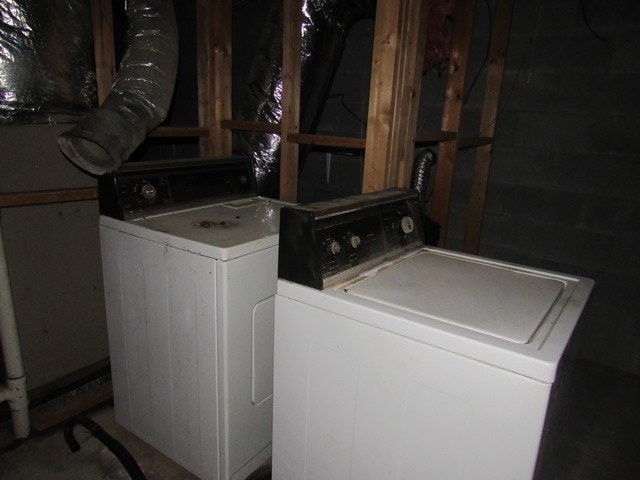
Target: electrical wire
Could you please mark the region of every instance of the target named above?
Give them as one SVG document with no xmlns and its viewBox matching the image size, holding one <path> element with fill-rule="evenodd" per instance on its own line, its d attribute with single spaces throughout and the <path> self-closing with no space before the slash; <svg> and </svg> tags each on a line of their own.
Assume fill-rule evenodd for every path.
<svg viewBox="0 0 640 480">
<path fill-rule="evenodd" d="M 463 104 L 467 102 L 469 96 L 488 60 L 489 55 L 490 51 L 491 41 L 493 29 L 493 17 L 491 8 L 489 2 L 489 0 L 485 0 L 485 4 L 487 8 L 488 16 L 488 22 L 489 26 L 488 30 L 489 34 L 487 45 L 485 53 L 484 58 L 469 87 L 465 96 L 464 97 Z"/>
<path fill-rule="evenodd" d="M 367 123 L 360 118 L 356 113 L 351 110 L 349 106 L 345 103 L 344 98 L 345 94 L 343 93 L 339 93 L 328 96 L 327 99 L 336 98 L 340 98 L 341 102 L 341 104 L 350 115 L 352 116 L 365 128 L 367 127 Z"/>
<path fill-rule="evenodd" d="M 607 43 L 607 40 L 596 32 L 590 25 L 590 24 L 586 11 L 584 4 L 584 0 L 580 0 L 580 5 L 583 18 L 585 25 L 590 32 L 598 39 L 604 43 Z"/>
<path fill-rule="evenodd" d="M 505 96 L 505 100 L 502 102 L 505 108 L 509 104 L 513 95 L 516 86 L 525 68 L 525 65 L 529 57 L 533 63 L 535 41 L 537 37 L 542 13 L 542 6 L 539 6 L 537 18 L 535 26 L 529 38 L 527 46 L 521 59 L 514 78 Z M 485 127 L 486 128 L 478 133 L 482 135 L 490 128 L 495 125 L 497 118 L 494 121 Z M 505 92 L 506 88 L 504 88 Z"/>
</svg>

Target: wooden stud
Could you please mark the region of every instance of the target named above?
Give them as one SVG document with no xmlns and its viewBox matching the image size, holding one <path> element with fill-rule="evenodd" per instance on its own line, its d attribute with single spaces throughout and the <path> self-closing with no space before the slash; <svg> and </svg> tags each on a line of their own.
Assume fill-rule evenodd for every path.
<svg viewBox="0 0 640 480">
<path fill-rule="evenodd" d="M 280 188 L 280 199 L 291 202 L 297 202 L 298 165 L 299 148 L 297 143 L 288 141 L 288 134 L 299 134 L 300 102 L 301 48 L 301 28 L 302 6 L 301 0 L 284 0 L 283 11 L 283 63 L 282 67 L 283 77 L 281 132 Z"/>
<path fill-rule="evenodd" d="M 485 135 L 493 138 L 497 119 L 509 34 L 513 5 L 513 0 L 499 0 L 497 6 L 489 53 L 489 64 L 486 81 L 484 102 L 480 122 L 480 135 Z M 493 143 L 477 149 L 475 158 L 474 173 L 471 190 L 470 202 L 464 241 L 464 252 L 477 253 L 479 244 L 489 175 Z"/>
<path fill-rule="evenodd" d="M 213 2 L 210 0 L 196 0 L 196 31 L 197 53 L 197 78 L 198 100 L 198 122 L 199 126 L 208 129 L 208 135 L 199 139 L 200 156 L 205 157 L 210 157 L 214 155 L 212 128 L 212 124 L 214 120 L 213 99 L 214 95 L 211 83 L 213 74 L 210 60 L 213 42 L 211 36 L 213 8 Z"/>
<path fill-rule="evenodd" d="M 368 114 L 366 144 L 362 189 L 363 193 L 382 190 L 387 187 L 389 165 L 393 163 L 394 159 L 390 157 L 390 146 L 393 111 L 394 94 L 397 90 L 395 83 L 398 79 L 396 73 L 399 37 L 401 29 L 402 8 L 407 1 L 400 0 L 396 2 L 377 2 L 376 13 Z"/>
<path fill-rule="evenodd" d="M 115 79 L 116 68 L 112 4 L 110 0 L 92 0 L 91 3 L 95 64 L 98 105 L 102 104 L 110 92 Z"/>
<path fill-rule="evenodd" d="M 403 60 L 405 67 L 400 70 L 406 72 L 407 81 L 403 87 L 401 92 L 405 97 L 401 104 L 406 106 L 406 111 L 398 111 L 399 118 L 405 125 L 399 129 L 399 141 L 397 147 L 397 153 L 399 161 L 397 172 L 397 177 L 391 186 L 410 187 L 416 138 L 419 106 L 423 73 L 424 54 L 429 6 L 427 0 L 418 0 L 413 2 L 407 13 L 409 16 L 407 26 L 407 46 Z"/>
<path fill-rule="evenodd" d="M 230 155 L 232 151 L 232 143 L 231 132 L 221 126 L 221 120 L 231 118 L 231 96 L 232 80 L 231 67 L 232 55 L 231 34 L 232 12 L 231 0 L 197 0 L 196 8 L 198 53 L 197 57 L 198 77 L 198 114 L 200 126 L 209 128 L 209 136 L 201 138 L 200 143 L 201 156 L 223 156 Z"/>
<path fill-rule="evenodd" d="M 460 126 L 465 86 L 466 74 L 475 14 L 475 0 L 457 0 L 454 15 L 454 31 L 448 69 L 448 75 L 442 121 L 442 131 L 457 132 Z M 439 144 L 438 161 L 436 172 L 432 204 L 431 215 L 441 226 L 440 239 L 440 246 L 444 245 L 446 238 L 450 199 L 457 146 L 456 141 L 444 141 Z"/>
<path fill-rule="evenodd" d="M 419 100 L 427 7 L 425 0 L 401 0 L 397 2 L 378 2 L 376 14 L 374 43 L 364 170 L 362 191 L 367 192 L 385 189 L 394 186 L 407 186 L 410 175 L 410 165 L 413 154 L 417 116 L 417 104 Z"/>
</svg>

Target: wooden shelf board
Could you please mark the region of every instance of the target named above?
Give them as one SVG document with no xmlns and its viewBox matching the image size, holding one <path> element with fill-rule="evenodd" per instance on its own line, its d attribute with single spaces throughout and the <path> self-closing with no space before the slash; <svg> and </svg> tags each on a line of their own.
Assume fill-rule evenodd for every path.
<svg viewBox="0 0 640 480">
<path fill-rule="evenodd" d="M 93 187 L 87 188 L 77 188 L 57 190 L 22 192 L 8 193 L 0 194 L 0 208 L 47 204 L 80 201 L 94 200 L 98 198 L 98 193 L 97 188 Z"/>
<path fill-rule="evenodd" d="M 457 140 L 457 132 L 441 131 L 435 131 L 431 132 L 425 131 L 423 132 L 417 132 L 416 134 L 415 143 L 429 143 L 433 144 L 445 141 Z"/>
<path fill-rule="evenodd" d="M 353 149 L 364 149 L 366 142 L 365 138 L 320 135 L 308 134 L 289 134 L 287 138 L 289 142 L 301 144 L 322 146 Z"/>
<path fill-rule="evenodd" d="M 464 149 L 477 147 L 482 146 L 489 145 L 493 143 L 493 137 L 469 137 L 467 138 L 462 138 L 458 140 L 457 145 L 459 150 Z"/>
<path fill-rule="evenodd" d="M 267 133 L 280 134 L 281 130 L 281 126 L 279 123 L 255 122 L 251 121 L 231 120 L 226 119 L 221 121 L 221 127 L 226 129 L 237 130 L 253 131 Z"/>
<path fill-rule="evenodd" d="M 167 138 L 186 137 L 186 138 L 193 137 L 191 138 L 206 137 L 210 135 L 210 130 L 206 127 L 158 127 L 149 133 L 147 137 L 161 138 L 159 137 Z"/>
</svg>

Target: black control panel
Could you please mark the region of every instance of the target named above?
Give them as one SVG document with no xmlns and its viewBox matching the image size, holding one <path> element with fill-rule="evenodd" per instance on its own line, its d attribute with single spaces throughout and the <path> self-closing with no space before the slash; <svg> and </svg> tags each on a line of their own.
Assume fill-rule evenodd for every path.
<svg viewBox="0 0 640 480">
<path fill-rule="evenodd" d="M 278 274 L 281 278 L 315 288 L 321 289 L 358 272 L 375 262 L 422 243 L 422 227 L 417 191 L 405 189 L 391 189 L 386 191 L 341 198 L 326 202 L 319 202 L 301 206 L 283 208 L 280 213 L 280 233 Z"/>
<path fill-rule="evenodd" d="M 115 172 L 99 177 L 99 205 L 101 214 L 121 219 L 126 219 L 168 211 L 180 207 L 194 206 L 219 199 L 228 199 L 256 195 L 256 185 L 251 160 L 246 157 L 235 156 L 211 159 L 186 159 L 166 161 L 141 162 L 126 164 Z"/>
</svg>

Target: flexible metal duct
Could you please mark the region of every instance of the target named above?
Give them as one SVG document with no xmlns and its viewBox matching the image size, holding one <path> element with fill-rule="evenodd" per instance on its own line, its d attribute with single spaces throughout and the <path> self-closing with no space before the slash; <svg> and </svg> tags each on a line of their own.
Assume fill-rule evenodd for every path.
<svg viewBox="0 0 640 480">
<path fill-rule="evenodd" d="M 359 20 L 374 17 L 376 0 L 304 0 L 302 8 L 301 112 L 300 131 L 314 131 L 320 118 L 345 45 L 347 35 L 351 27 Z M 275 0 L 267 17 L 258 53 L 254 61 L 248 82 L 245 102 L 239 116 L 245 120 L 278 123 L 282 117 L 282 14 L 283 2 Z M 259 194 L 274 197 L 278 196 L 279 178 L 280 135 L 255 132 L 242 132 L 235 137 L 234 150 L 253 159 Z"/>
<path fill-rule="evenodd" d="M 428 148 L 421 150 L 415 155 L 411 180 L 411 188 L 418 191 L 421 208 L 421 213 L 423 229 L 423 240 L 426 245 L 437 246 L 440 238 L 440 225 L 432 219 L 426 213 L 427 203 L 431 194 L 428 191 L 431 168 L 437 164 L 437 157 L 434 151 Z"/>
<path fill-rule="evenodd" d="M 96 104 L 96 92 L 91 29 L 91 9 L 88 0 L 1 0 L 0 5 L 0 124 L 7 124 L 75 122 Z"/>
<path fill-rule="evenodd" d="M 58 143 L 63 153 L 74 163 L 88 172 L 99 175 L 116 170 L 145 139 L 148 132 L 156 127 L 166 118 L 172 97 L 178 65 L 178 37 L 176 21 L 171 0 L 127 0 L 126 10 L 129 21 L 127 50 L 121 61 L 115 83 L 105 102 L 71 129 L 58 136 Z"/>
<path fill-rule="evenodd" d="M 437 163 L 437 157 L 434 151 L 430 149 L 423 149 L 415 155 L 411 180 L 411 188 L 415 189 L 418 193 L 420 202 L 423 205 L 427 203 L 428 199 L 428 192 L 427 192 L 430 174 L 430 169 Z"/>
</svg>

